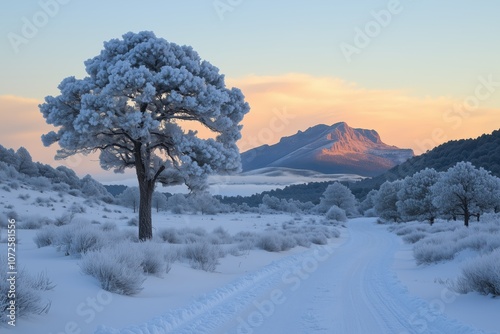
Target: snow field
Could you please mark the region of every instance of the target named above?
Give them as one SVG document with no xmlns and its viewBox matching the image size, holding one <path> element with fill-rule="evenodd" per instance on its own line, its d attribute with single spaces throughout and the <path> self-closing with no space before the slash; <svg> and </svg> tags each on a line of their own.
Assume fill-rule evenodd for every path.
<svg viewBox="0 0 500 334">
<path fill-rule="evenodd" d="M 15 331 L 22 333 L 69 333 L 80 330 L 86 333 L 92 333 L 98 324 L 107 324 L 118 328 L 150 320 L 154 315 L 182 306 L 198 296 L 279 259 L 306 251 L 315 244 L 326 244 L 328 239 L 338 237 L 341 232 L 330 224 L 324 226 L 321 218 L 316 216 L 280 215 L 231 214 L 216 216 L 192 215 L 175 215 L 163 212 L 154 213 L 155 238 L 152 243 L 137 244 L 137 227 L 129 223 L 134 216 L 130 209 L 67 195 L 60 196 L 58 192 L 47 190 L 42 192 L 22 185 L 16 190 L 4 191 L 0 189 L 0 203 L 9 206 L 2 211 L 16 216 L 18 223 L 19 260 L 28 275 L 35 276 L 39 273 L 46 273 L 47 277 L 55 286 L 53 290 L 37 292 L 44 306 L 50 304 L 49 313 L 20 318 Z M 132 291 L 136 293 L 133 297 L 108 292 L 99 288 L 111 286 L 109 277 L 116 277 L 135 284 Z M 104 275 L 102 262 L 119 268 L 111 269 L 111 273 L 121 273 L 98 279 L 82 274 L 86 269 Z M 120 254 L 133 262 L 141 262 L 137 270 L 130 270 L 129 265 L 120 265 Z M 270 235 L 280 235 L 269 251 L 260 250 Z M 127 285 L 116 284 L 116 290 L 125 289 Z M 206 273 L 199 269 L 214 270 Z"/>
<path fill-rule="evenodd" d="M 499 296 L 500 278 L 499 258 L 500 244 L 499 240 L 500 222 L 499 217 L 493 213 L 483 216 L 481 222 L 472 221 L 469 228 L 463 227 L 463 222 L 459 222 L 439 220 L 432 226 L 427 223 L 419 222 L 413 222 L 389 225 L 389 229 L 401 236 L 405 243 L 396 254 L 396 259 L 393 268 L 397 273 L 399 278 L 408 288 L 409 292 L 426 300 L 431 310 L 435 312 L 444 313 L 450 317 L 470 324 L 487 332 L 500 333 L 500 328 L 496 319 L 500 311 L 500 305 L 497 299 L 490 297 Z M 432 314 L 419 313 L 419 322 L 426 323 L 432 318 Z M 490 298 L 484 296 L 489 294 Z"/>
</svg>

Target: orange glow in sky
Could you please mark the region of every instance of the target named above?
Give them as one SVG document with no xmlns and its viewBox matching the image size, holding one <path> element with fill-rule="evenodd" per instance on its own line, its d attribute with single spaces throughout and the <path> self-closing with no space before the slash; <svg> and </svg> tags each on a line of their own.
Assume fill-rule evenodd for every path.
<svg viewBox="0 0 500 334">
<path fill-rule="evenodd" d="M 448 140 L 477 137 L 484 133 L 489 133 L 498 128 L 499 124 L 491 121 L 499 118 L 500 109 L 477 106 L 473 108 L 461 101 L 447 97 L 433 98 L 417 98 L 402 90 L 369 90 L 336 78 L 319 77 L 303 74 L 287 74 L 279 76 L 250 76 L 228 80 L 228 85 L 238 87 L 242 90 L 251 106 L 251 111 L 246 116 L 243 122 L 242 138 L 239 143 L 240 150 L 244 151 L 257 146 L 276 143 L 281 137 L 290 135 L 318 124 L 330 125 L 342 121 L 347 122 L 351 127 L 373 129 L 378 132 L 385 143 L 403 148 L 412 148 L 418 155 Z M 39 136 L 53 129 L 46 124 L 38 108 L 39 100 L 12 96 L 0 96 L 0 111 L 3 120 L 0 126 L 0 142 L 4 147 L 17 149 L 21 146 L 26 147 L 32 155 L 34 160 L 55 165 L 63 164 L 75 169 L 79 175 L 102 173 L 96 156 L 83 157 L 64 161 L 53 161 L 57 146 L 43 147 Z"/>
</svg>

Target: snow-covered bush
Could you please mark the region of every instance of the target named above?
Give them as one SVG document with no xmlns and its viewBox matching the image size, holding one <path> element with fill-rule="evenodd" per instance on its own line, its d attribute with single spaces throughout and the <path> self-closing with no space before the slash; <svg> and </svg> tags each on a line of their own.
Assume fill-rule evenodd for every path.
<svg viewBox="0 0 500 334">
<path fill-rule="evenodd" d="M 407 243 L 409 243 L 413 244 L 421 240 L 422 239 L 426 238 L 429 234 L 425 232 L 419 231 L 414 231 L 410 233 L 403 236 L 403 240 Z"/>
<path fill-rule="evenodd" d="M 188 260 L 189 258 L 192 268 L 196 269 L 200 269 L 209 272 L 213 272 L 216 268 L 219 263 L 219 258 L 224 257 L 225 253 L 221 247 L 217 245 L 210 244 L 207 242 L 200 242 L 202 243 L 197 243 L 186 245 L 184 249 L 184 255 Z"/>
<path fill-rule="evenodd" d="M 490 294 L 494 296 L 500 296 L 500 249 L 493 252 L 474 259 L 468 262 L 462 269 L 461 275 L 458 278 L 454 285 L 456 291 L 464 294 L 475 291 L 481 294 L 486 295 Z"/>
<path fill-rule="evenodd" d="M 342 222 L 347 222 L 347 218 L 345 210 L 344 210 L 339 207 L 335 205 L 334 205 L 327 211 L 326 216 L 326 218 L 333 221 Z"/>
<path fill-rule="evenodd" d="M 128 242 L 124 242 L 109 248 L 104 248 L 100 250 L 88 252 L 84 254 L 79 265 L 83 273 L 94 277 L 99 281 L 101 288 L 107 291 L 119 294 L 128 295 L 134 295 L 142 290 L 142 285 L 145 279 L 143 274 L 142 257 L 139 253 L 130 251 L 135 245 Z"/>
<path fill-rule="evenodd" d="M 448 243 L 444 243 L 439 240 L 439 238 L 433 238 L 431 243 L 428 239 L 424 239 L 419 242 L 417 242 L 413 249 L 413 252 L 417 265 L 435 263 L 447 260 L 452 260 L 456 254 L 456 250 L 453 244 Z M 427 241 L 423 244 L 422 241 Z"/>
<path fill-rule="evenodd" d="M 51 183 L 49 179 L 45 177 L 41 176 L 37 177 L 33 177 L 29 179 L 29 183 L 36 189 L 41 191 L 50 189 L 51 185 Z"/>
<path fill-rule="evenodd" d="M 6 213 L 7 219 L 15 219 L 13 220 L 19 221 L 20 219 L 19 215 L 16 211 L 12 210 Z"/>
<path fill-rule="evenodd" d="M 326 213 L 332 206 L 336 206 L 344 210 L 347 216 L 350 217 L 357 215 L 358 211 L 356 207 L 357 201 L 350 189 L 338 182 L 335 182 L 327 187 L 320 200 L 320 202 L 317 207 L 318 212 L 322 213 Z"/>
<path fill-rule="evenodd" d="M 20 270 L 17 275 L 15 284 L 16 302 L 16 308 L 15 313 L 16 317 L 25 317 L 30 315 L 47 313 L 50 308 L 51 302 L 42 296 L 42 292 L 53 289 L 54 285 L 44 271 L 36 275 L 32 275 L 25 270 Z M 11 312 L 8 308 L 10 305 L 10 300 L 8 297 L 11 283 L 8 279 L 7 270 L 0 270 L 0 308 L 2 312 L 0 324 L 5 324 L 10 320 L 8 316 Z M 0 266 L 3 268 L 8 268 L 5 257 L 0 257 Z"/>
<path fill-rule="evenodd" d="M 101 230 L 107 232 L 112 231 L 116 231 L 118 229 L 116 224 L 112 222 L 106 222 L 102 224 L 101 223 L 100 228 Z"/>
<path fill-rule="evenodd" d="M 104 247 L 107 243 L 107 239 L 103 232 L 94 225 L 86 223 L 80 223 L 76 224 L 71 224 L 59 227 L 56 231 L 56 235 L 53 243 L 57 248 L 65 253 L 65 255 L 80 255 L 92 251 L 98 250 Z"/>
<path fill-rule="evenodd" d="M 308 235 L 309 240 L 314 244 L 322 245 L 326 245 L 328 243 L 328 239 L 327 238 L 323 233 L 317 232 L 309 232 Z"/>
<path fill-rule="evenodd" d="M 233 238 L 231 236 L 225 229 L 221 227 L 216 227 L 209 236 L 210 240 L 211 243 L 216 244 L 230 244 L 233 242 Z"/>
<path fill-rule="evenodd" d="M 172 228 L 164 228 L 166 229 L 161 229 L 157 234 L 159 238 L 160 238 L 164 241 L 173 244 L 180 244 L 184 242 L 178 234 L 176 229 Z"/>
<path fill-rule="evenodd" d="M 289 235 L 284 236 L 277 233 L 273 231 L 268 231 L 270 232 L 265 232 L 260 235 L 257 241 L 256 246 L 261 249 L 265 250 L 269 252 L 278 252 L 288 250 L 296 246 L 297 244 L 296 239 Z"/>
<path fill-rule="evenodd" d="M 57 227 L 53 226 L 48 225 L 50 226 L 45 226 L 37 232 L 34 238 L 34 241 L 38 248 L 49 246 L 53 244 L 55 240 L 57 233 Z"/>
<path fill-rule="evenodd" d="M 26 201 L 27 200 L 31 197 L 27 192 L 26 194 L 22 194 L 18 195 L 18 198 Z"/>
<path fill-rule="evenodd" d="M 144 273 L 159 276 L 170 271 L 171 267 L 171 263 L 167 255 L 168 255 L 164 245 L 155 243 L 149 241 L 135 244 L 137 251 L 141 256 L 141 266 Z"/>
<path fill-rule="evenodd" d="M 139 222 L 137 217 L 134 217 L 132 218 L 127 221 L 127 225 L 130 226 L 138 226 L 138 224 Z"/>
</svg>

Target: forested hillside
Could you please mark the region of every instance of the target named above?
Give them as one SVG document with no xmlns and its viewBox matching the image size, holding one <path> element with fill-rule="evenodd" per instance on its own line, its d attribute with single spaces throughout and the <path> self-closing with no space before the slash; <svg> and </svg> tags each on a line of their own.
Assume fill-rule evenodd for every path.
<svg viewBox="0 0 500 334">
<path fill-rule="evenodd" d="M 444 171 L 456 164 L 457 162 L 466 161 L 470 162 L 477 167 L 482 167 L 490 172 L 494 175 L 500 177 L 500 130 L 496 130 L 491 134 L 486 134 L 474 139 L 467 139 L 450 141 L 439 146 L 419 156 L 414 157 L 403 163 L 376 177 L 358 182 L 351 185 L 352 192 L 359 198 L 363 198 L 371 189 L 378 189 L 382 183 L 410 176 L 423 169 L 428 168 L 432 168 L 438 171 Z"/>
</svg>

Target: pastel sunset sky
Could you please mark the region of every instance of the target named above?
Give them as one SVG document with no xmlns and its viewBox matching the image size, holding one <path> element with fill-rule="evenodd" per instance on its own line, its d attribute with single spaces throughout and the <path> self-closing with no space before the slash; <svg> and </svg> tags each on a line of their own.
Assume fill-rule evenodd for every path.
<svg viewBox="0 0 500 334">
<path fill-rule="evenodd" d="M 89 172 L 101 181 L 109 181 L 115 176 L 101 171 L 96 157 L 76 157 L 67 161 L 53 161 L 57 147 L 45 148 L 39 137 L 50 130 L 37 108 L 46 95 L 58 95 L 57 85 L 66 77 L 73 75 L 80 78 L 86 75 L 83 62 L 99 53 L 103 42 L 131 31 L 153 30 L 157 36 L 179 44 L 188 44 L 226 75 L 226 84 L 241 88 L 252 108 L 244 120 L 243 137 L 239 144 L 241 151 L 263 144 L 273 144 L 282 137 L 321 123 L 328 124 L 344 121 L 354 128 L 376 129 L 385 143 L 404 148 L 412 148 L 418 155 L 448 140 L 476 137 L 500 128 L 500 2 L 493 0 L 358 0 L 354 1 L 326 0 L 303 1 L 287 0 L 146 0 L 142 1 L 50 0 L 5 1 L 0 12 L 1 79 L 0 84 L 0 144 L 9 148 L 27 147 L 35 160 L 54 165 L 66 164 L 82 176 Z"/>
</svg>

